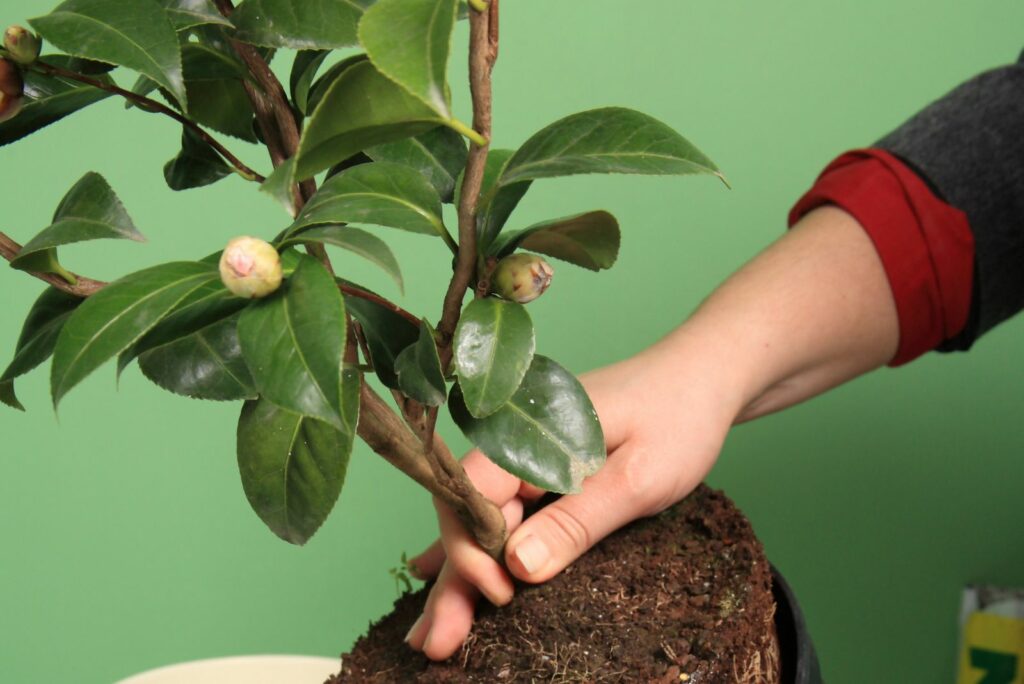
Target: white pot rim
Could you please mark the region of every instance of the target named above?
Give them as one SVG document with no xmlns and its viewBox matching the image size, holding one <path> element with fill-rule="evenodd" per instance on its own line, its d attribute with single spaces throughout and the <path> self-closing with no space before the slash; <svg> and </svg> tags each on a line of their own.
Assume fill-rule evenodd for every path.
<svg viewBox="0 0 1024 684">
<path fill-rule="evenodd" d="M 163 666 L 121 680 L 115 684 L 237 684 L 321 684 L 331 675 L 340 671 L 340 659 L 317 656 L 281 654 L 256 654 L 211 658 Z"/>
</svg>

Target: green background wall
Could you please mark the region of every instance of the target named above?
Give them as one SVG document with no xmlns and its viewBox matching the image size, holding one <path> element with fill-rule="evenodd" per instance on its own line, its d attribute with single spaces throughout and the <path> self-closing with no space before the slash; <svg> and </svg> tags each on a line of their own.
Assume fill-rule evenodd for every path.
<svg viewBox="0 0 1024 684">
<path fill-rule="evenodd" d="M 714 285 L 783 231 L 786 210 L 832 155 L 870 143 L 920 107 L 978 71 L 1014 60 L 1024 44 L 1024 5 L 1017 1 L 902 0 L 742 2 L 659 0 L 646 2 L 509 0 L 504 4 L 502 52 L 496 76 L 496 144 L 512 148 L 540 127 L 572 111 L 620 103 L 651 113 L 678 128 L 721 165 L 735 187 L 730 193 L 712 179 L 580 178 L 538 183 L 513 220 L 517 225 L 599 207 L 615 212 L 626 234 L 620 264 L 607 276 L 560 267 L 552 291 L 531 307 L 543 351 L 578 372 L 623 358 L 653 341 L 685 317 Z M 270 534 L 250 510 L 238 482 L 233 444 L 237 405 L 203 404 L 161 393 L 132 369 L 116 387 L 109 367 L 71 394 L 55 419 L 46 394 L 46 372 L 37 372 L 18 385 L 29 413 L 0 412 L 0 682 L 106 682 L 161 664 L 227 654 L 286 652 L 332 655 L 343 651 L 395 598 L 387 569 L 431 540 L 435 528 L 428 498 L 362 446 L 355 453 L 346 488 L 331 519 L 305 549 L 288 546 Z M 1024 319 L 995 330 L 968 355 L 926 357 L 906 368 L 876 373 L 804 405 L 735 430 L 711 479 L 747 511 L 772 558 L 800 593 L 829 681 L 940 682 L 953 677 L 958 599 L 962 584 L 977 580 L 1024 586 L 1020 507 L 1024 467 Z M 271 235 L 285 224 L 279 209 L 239 179 L 178 196 L 164 187 L 160 166 L 176 152 L 178 130 L 172 122 L 107 101 L 20 144 L 0 150 L 1 229 L 24 241 L 45 225 L 62 193 L 88 169 L 105 174 L 150 242 L 85 244 L 65 251 L 66 264 L 103 279 L 164 260 L 206 255 L 237 234 Z M 440 244 L 418 236 L 391 236 L 407 273 L 407 308 L 437 315 L 447 260 Z M 0 268 L 0 354 L 5 362 L 39 283 Z M 49 11 L 54 0 L 0 0 L 0 25 Z M 395 296 L 394 287 L 356 259 L 337 258 L 342 273 Z M 457 38 L 452 84 L 467 120 L 462 37 Z M 442 427 L 459 450 L 466 444 L 447 421 Z M 262 153 L 244 149 L 250 163 L 268 166 Z"/>
</svg>

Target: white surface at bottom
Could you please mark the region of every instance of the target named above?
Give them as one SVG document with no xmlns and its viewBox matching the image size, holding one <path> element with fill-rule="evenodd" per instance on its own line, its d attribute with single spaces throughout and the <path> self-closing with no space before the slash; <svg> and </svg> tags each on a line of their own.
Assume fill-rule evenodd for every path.
<svg viewBox="0 0 1024 684">
<path fill-rule="evenodd" d="M 122 680 L 116 684 L 321 684 L 330 676 L 340 671 L 340 660 L 336 658 L 286 655 L 257 655 L 221 658 L 197 661 L 157 668 Z"/>
</svg>

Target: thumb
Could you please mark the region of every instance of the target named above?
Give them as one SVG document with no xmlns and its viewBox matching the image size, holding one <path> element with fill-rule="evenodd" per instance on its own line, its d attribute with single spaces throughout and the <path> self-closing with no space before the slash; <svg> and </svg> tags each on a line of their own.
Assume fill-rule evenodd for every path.
<svg viewBox="0 0 1024 684">
<path fill-rule="evenodd" d="M 638 518 L 653 514 L 672 503 L 669 482 L 673 479 L 660 472 L 656 459 L 628 445 L 623 445 L 597 474 L 586 480 L 581 493 L 564 496 L 535 513 L 517 528 L 506 545 L 506 565 L 513 575 L 522 580 L 535 583 L 546 581 L 561 571 L 596 543 L 620 527 Z"/>
</svg>

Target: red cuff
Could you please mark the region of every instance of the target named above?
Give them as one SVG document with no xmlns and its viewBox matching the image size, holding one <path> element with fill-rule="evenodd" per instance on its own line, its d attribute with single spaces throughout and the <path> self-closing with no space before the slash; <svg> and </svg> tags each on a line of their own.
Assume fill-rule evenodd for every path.
<svg viewBox="0 0 1024 684">
<path fill-rule="evenodd" d="M 825 168 L 813 187 L 794 205 L 789 215 L 790 227 L 812 209 L 827 204 L 837 205 L 858 220 L 873 241 L 887 275 L 898 313 L 900 332 L 899 349 L 888 365 L 897 366 L 909 362 L 959 333 L 966 325 L 971 303 L 973 281 L 974 241 L 966 215 L 935 196 L 920 177 L 894 156 L 880 149 L 863 149 L 844 153 Z"/>
</svg>

